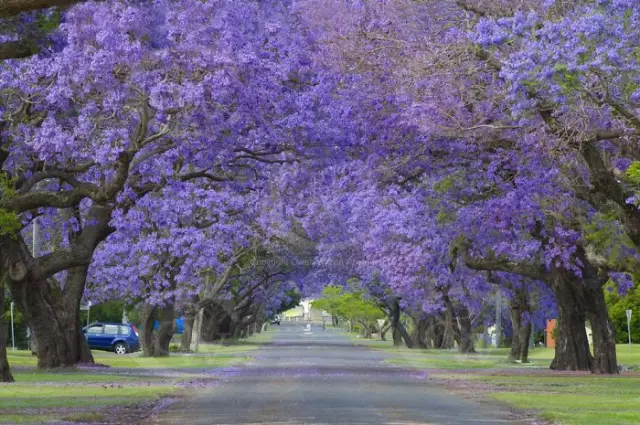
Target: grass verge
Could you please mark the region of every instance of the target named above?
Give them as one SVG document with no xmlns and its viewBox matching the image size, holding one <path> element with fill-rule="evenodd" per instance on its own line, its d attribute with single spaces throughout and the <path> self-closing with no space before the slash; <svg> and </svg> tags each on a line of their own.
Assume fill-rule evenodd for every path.
<svg viewBox="0 0 640 425">
<path fill-rule="evenodd" d="M 561 425 L 640 425 L 640 374 L 636 372 L 624 373 L 617 376 L 605 376 L 579 372 L 553 372 L 547 368 L 553 356 L 553 350 L 543 348 L 532 350 L 532 365 L 509 364 L 505 360 L 508 349 L 480 350 L 477 354 L 463 355 L 447 350 L 417 350 L 398 349 L 388 362 L 402 366 L 428 370 L 431 378 L 442 383 L 455 392 L 473 398 L 489 400 L 534 413 L 541 418 Z M 618 346 L 618 360 L 620 364 L 640 369 L 640 345 L 634 345 L 630 353 L 627 346 Z"/>
</svg>

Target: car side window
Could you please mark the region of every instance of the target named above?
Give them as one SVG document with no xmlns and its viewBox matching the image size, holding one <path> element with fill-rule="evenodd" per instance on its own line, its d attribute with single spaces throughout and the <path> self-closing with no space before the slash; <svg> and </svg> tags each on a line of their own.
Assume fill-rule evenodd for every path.
<svg viewBox="0 0 640 425">
<path fill-rule="evenodd" d="M 119 326 L 117 325 L 105 325 L 104 328 L 104 333 L 108 335 L 118 335 L 119 329 L 118 330 Z"/>
<path fill-rule="evenodd" d="M 119 326 L 119 335 L 129 335 L 130 331 L 128 326 Z"/>
<path fill-rule="evenodd" d="M 87 333 L 90 334 L 101 334 L 103 331 L 103 326 L 101 325 L 95 325 L 97 326 L 92 326 L 88 328 Z"/>
</svg>

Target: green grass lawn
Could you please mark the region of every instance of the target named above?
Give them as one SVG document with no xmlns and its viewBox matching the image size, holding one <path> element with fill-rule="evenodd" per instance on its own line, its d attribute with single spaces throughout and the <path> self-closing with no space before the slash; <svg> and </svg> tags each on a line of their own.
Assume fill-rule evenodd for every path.
<svg viewBox="0 0 640 425">
<path fill-rule="evenodd" d="M 582 375 L 576 376 L 546 374 L 542 376 L 538 374 L 526 375 L 501 375 L 453 373 L 434 377 L 457 383 L 466 391 L 483 392 L 487 397 L 518 408 L 536 412 L 544 419 L 563 425 L 628 425 L 640 423 L 640 377 L 627 375 L 615 376 Z"/>
<path fill-rule="evenodd" d="M 178 392 L 180 382 L 202 377 L 195 369 L 225 367 L 250 360 L 249 354 L 273 337 L 274 330 L 270 330 L 243 340 L 227 341 L 223 344 L 201 344 L 198 353 L 172 353 L 170 357 L 160 358 L 145 358 L 138 353 L 123 355 L 99 351 L 93 351 L 95 362 L 113 367 L 93 370 L 72 368 L 49 371 L 37 370 L 37 358 L 28 351 L 8 351 L 8 359 L 17 382 L 9 384 L 0 384 L 0 424 L 28 424 L 60 421 L 99 422 L 105 407 L 129 405 L 158 399 Z M 132 372 L 140 369 L 154 369 L 153 376 L 146 376 L 144 371 Z M 170 369 L 175 371 L 163 377 L 161 369 Z"/>
<path fill-rule="evenodd" d="M 175 386 L 164 384 L 130 385 L 132 386 L 113 384 L 85 384 L 79 383 L 62 387 L 55 385 L 34 385 L 30 383 L 15 383 L 13 384 L 0 386 L 0 411 L 17 409 L 51 407 L 95 407 L 100 406 L 129 404 L 170 394 L 175 391 Z"/>
<path fill-rule="evenodd" d="M 96 351 L 93 352 L 96 363 L 119 368 L 131 368 L 135 369 L 146 368 L 156 369 L 161 368 L 173 369 L 174 368 L 206 368 L 223 367 L 247 361 L 250 357 L 237 355 L 250 350 L 245 348 L 241 349 L 237 347 L 222 347 L 222 349 L 213 349 L 204 355 L 173 354 L 169 357 L 157 358 L 146 358 L 137 353 L 125 355 L 117 355 L 113 353 Z M 9 363 L 12 367 L 21 366 L 35 367 L 38 359 L 29 352 L 17 351 L 19 352 L 9 352 L 8 357 Z"/>
<path fill-rule="evenodd" d="M 531 365 L 510 364 L 505 361 L 509 349 L 497 349 L 479 350 L 477 354 L 461 355 L 452 350 L 411 350 L 404 348 L 394 348 L 394 357 L 387 361 L 402 366 L 414 367 L 420 369 L 441 369 L 441 372 L 430 370 L 431 377 L 446 381 L 455 390 L 465 393 L 482 394 L 486 397 L 514 407 L 538 413 L 541 418 L 563 425 L 640 425 L 640 375 L 626 373 L 616 376 L 607 376 L 584 374 L 571 375 L 551 372 L 548 368 L 554 354 L 553 349 L 538 348 L 531 351 Z M 633 345 L 630 353 L 627 345 L 618 345 L 617 350 L 619 364 L 640 369 L 640 345 Z M 380 349 L 389 350 L 386 345 Z"/>
<path fill-rule="evenodd" d="M 530 351 L 530 363 L 525 365 L 513 364 L 506 361 L 509 350 L 508 348 L 494 349 L 478 349 L 478 353 L 470 354 L 460 354 L 455 350 L 424 350 L 408 349 L 404 347 L 396 348 L 389 344 L 377 346 L 373 344 L 365 344 L 376 349 L 393 350 L 394 356 L 388 362 L 401 365 L 423 368 L 446 369 L 477 369 L 500 368 L 510 369 L 515 368 L 548 368 L 554 356 L 554 350 L 550 348 L 535 348 Z M 618 364 L 635 369 L 640 369 L 640 344 L 632 345 L 631 353 L 627 345 L 617 345 Z"/>
</svg>

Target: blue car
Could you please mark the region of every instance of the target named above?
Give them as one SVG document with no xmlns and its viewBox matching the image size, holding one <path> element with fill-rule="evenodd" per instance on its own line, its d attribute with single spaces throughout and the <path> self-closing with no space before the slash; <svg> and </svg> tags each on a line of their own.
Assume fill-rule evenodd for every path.
<svg viewBox="0 0 640 425">
<path fill-rule="evenodd" d="M 131 324 L 113 323 L 109 323 L 95 322 L 84 328 L 84 332 L 90 348 L 98 350 L 112 351 L 117 354 L 125 354 L 138 351 L 140 348 L 139 333 L 137 328 Z"/>
</svg>

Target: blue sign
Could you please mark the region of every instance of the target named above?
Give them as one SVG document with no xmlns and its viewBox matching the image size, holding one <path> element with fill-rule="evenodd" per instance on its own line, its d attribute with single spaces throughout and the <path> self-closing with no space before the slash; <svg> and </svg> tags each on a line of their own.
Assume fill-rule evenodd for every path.
<svg viewBox="0 0 640 425">
<path fill-rule="evenodd" d="M 184 318 L 179 318 L 175 320 L 176 326 L 176 333 L 179 334 L 183 334 L 184 332 Z M 154 326 L 154 330 L 158 330 L 160 326 L 160 321 L 155 321 Z"/>
</svg>

